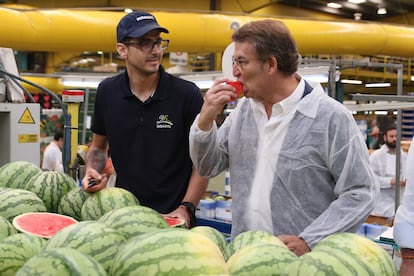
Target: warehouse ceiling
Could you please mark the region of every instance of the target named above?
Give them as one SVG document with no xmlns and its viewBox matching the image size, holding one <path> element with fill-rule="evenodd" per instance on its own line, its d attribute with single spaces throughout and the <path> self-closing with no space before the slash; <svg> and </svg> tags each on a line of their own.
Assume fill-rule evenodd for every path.
<svg viewBox="0 0 414 276">
<path fill-rule="evenodd" d="M 387 17 L 400 16 L 410 12 L 414 12 L 414 0 L 366 0 L 363 2 L 358 4 L 351 0 L 280 0 L 276 0 L 276 2 L 303 9 L 307 9 L 335 15 L 350 19 L 372 20 L 374 21 L 383 19 Z M 339 8 L 327 7 L 329 2 L 336 3 L 342 6 Z M 386 14 L 378 14 L 378 8 L 385 8 L 387 12 Z"/>
</svg>

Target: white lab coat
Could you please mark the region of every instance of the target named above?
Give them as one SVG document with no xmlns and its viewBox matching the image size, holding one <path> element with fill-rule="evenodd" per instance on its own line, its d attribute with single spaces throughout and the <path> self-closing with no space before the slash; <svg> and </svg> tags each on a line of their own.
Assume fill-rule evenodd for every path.
<svg viewBox="0 0 414 276">
<path fill-rule="evenodd" d="M 262 194 L 264 200 L 270 197 L 270 203 L 273 234 L 300 235 L 312 248 L 320 239 L 337 232 L 356 232 L 373 209 L 375 199 L 378 193 L 378 186 L 368 160 L 368 152 L 364 139 L 351 114 L 343 105 L 326 95 L 320 85 L 315 84 L 311 93 L 300 100 L 295 114 L 290 123 L 279 154 L 270 194 Z M 248 229 L 249 218 L 245 216 L 247 203 L 251 191 L 253 179 L 256 170 L 259 133 L 252 109 L 252 99 L 245 98 L 240 100 L 236 108 L 226 119 L 218 130 L 216 126 L 206 133 L 197 128 L 198 117 L 194 122 L 190 132 L 190 153 L 194 165 L 203 177 L 214 177 L 227 168 L 230 168 L 232 197 L 232 237 Z"/>
<path fill-rule="evenodd" d="M 380 186 L 380 192 L 374 209 L 372 215 L 387 217 L 393 217 L 395 213 L 395 193 L 396 189 L 395 186 L 391 186 L 391 179 L 395 178 L 396 168 L 396 155 L 389 152 L 388 146 L 384 144 L 381 148 L 371 153 L 370 158 L 370 163 L 378 182 Z M 406 161 L 407 157 L 407 153 L 401 150 L 400 167 L 400 180 L 406 179 L 405 173 Z M 400 198 L 402 198 L 404 191 L 404 187 L 400 187 Z"/>
<path fill-rule="evenodd" d="M 62 172 L 64 171 L 63 167 L 62 154 L 61 150 L 58 145 L 54 142 L 52 141 L 45 149 L 43 156 L 42 169 L 55 171 Z"/>
<path fill-rule="evenodd" d="M 414 183 L 414 143 L 412 142 L 409 150 L 407 158 L 406 175 L 407 180 L 405 192 L 400 206 L 398 208 L 395 216 L 393 233 L 394 239 L 398 245 L 402 248 L 409 248 L 414 249 Z"/>
</svg>

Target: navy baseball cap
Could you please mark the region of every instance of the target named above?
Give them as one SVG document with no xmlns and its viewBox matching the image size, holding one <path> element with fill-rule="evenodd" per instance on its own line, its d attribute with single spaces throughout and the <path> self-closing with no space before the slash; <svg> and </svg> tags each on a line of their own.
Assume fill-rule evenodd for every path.
<svg viewBox="0 0 414 276">
<path fill-rule="evenodd" d="M 136 11 L 138 12 L 133 12 L 126 15 L 122 18 L 118 24 L 117 29 L 117 42 L 122 42 L 125 38 L 129 37 L 138 38 L 155 29 L 157 29 L 161 32 L 168 33 L 170 32 L 165 28 L 160 26 L 157 22 L 156 18 L 151 14 L 146 12 Z"/>
</svg>

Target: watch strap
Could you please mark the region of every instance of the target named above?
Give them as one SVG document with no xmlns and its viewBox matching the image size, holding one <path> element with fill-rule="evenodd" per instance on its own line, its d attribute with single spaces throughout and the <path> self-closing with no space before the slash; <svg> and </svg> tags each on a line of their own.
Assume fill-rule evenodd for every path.
<svg viewBox="0 0 414 276">
<path fill-rule="evenodd" d="M 196 213 L 196 208 L 193 203 L 189 202 L 181 202 L 181 204 L 179 205 L 186 207 L 190 216 L 190 228 L 195 227 L 196 225 L 196 218 L 195 211 Z"/>
</svg>

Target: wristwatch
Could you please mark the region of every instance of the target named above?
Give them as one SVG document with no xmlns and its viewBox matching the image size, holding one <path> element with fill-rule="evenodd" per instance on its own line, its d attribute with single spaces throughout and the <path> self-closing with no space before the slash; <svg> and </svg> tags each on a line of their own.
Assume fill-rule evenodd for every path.
<svg viewBox="0 0 414 276">
<path fill-rule="evenodd" d="M 186 207 L 190 215 L 190 228 L 196 226 L 196 215 L 195 217 L 196 208 L 193 203 L 189 202 L 181 202 L 181 204 L 179 205 Z"/>
</svg>

